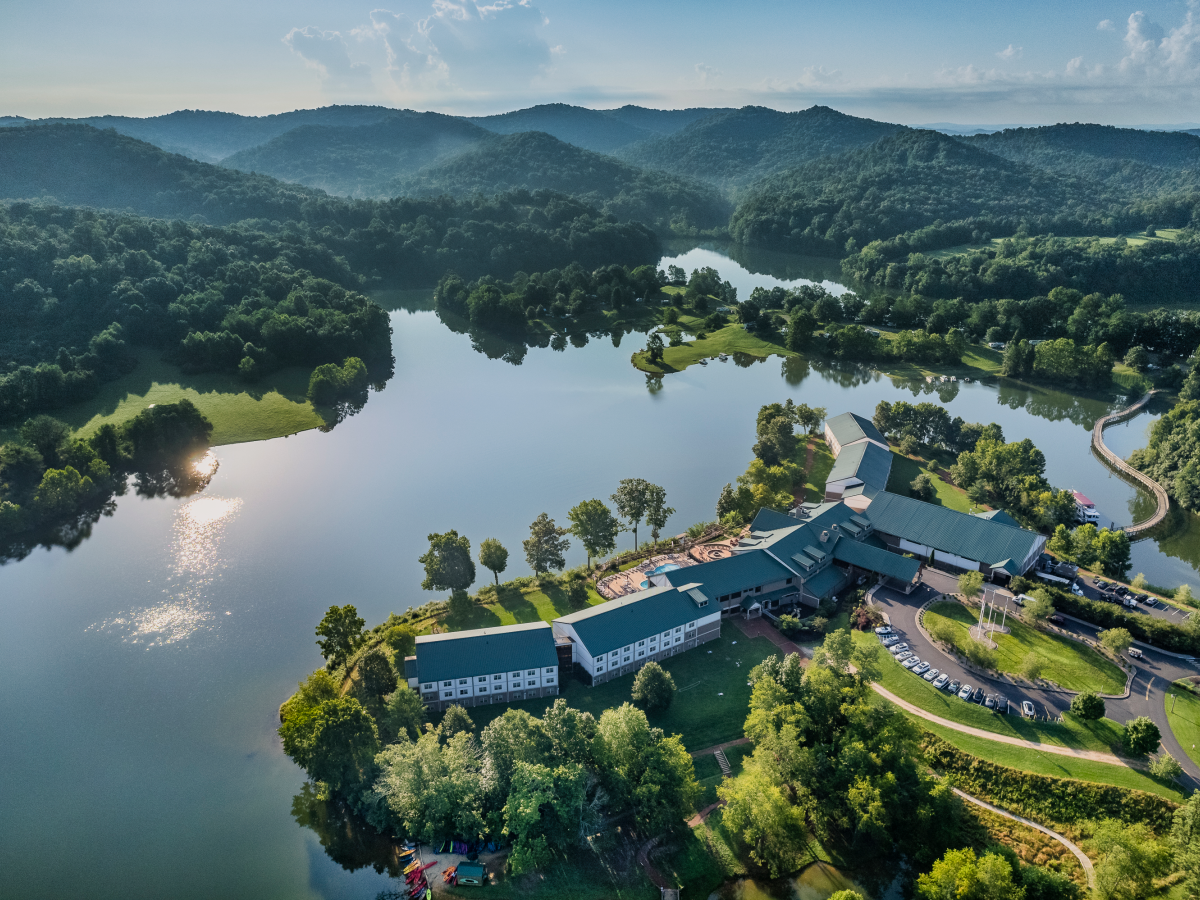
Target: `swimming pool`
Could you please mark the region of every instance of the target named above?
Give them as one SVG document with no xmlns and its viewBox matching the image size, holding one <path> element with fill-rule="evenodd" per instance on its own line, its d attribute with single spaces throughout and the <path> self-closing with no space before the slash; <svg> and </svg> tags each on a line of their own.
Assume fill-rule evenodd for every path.
<svg viewBox="0 0 1200 900">
<path fill-rule="evenodd" d="M 677 570 L 681 568 L 680 564 L 671 563 L 667 563 L 657 567 L 650 572 L 649 575 L 654 575 Z M 651 587 L 648 578 L 640 582 L 639 587 L 644 589 Z"/>
</svg>

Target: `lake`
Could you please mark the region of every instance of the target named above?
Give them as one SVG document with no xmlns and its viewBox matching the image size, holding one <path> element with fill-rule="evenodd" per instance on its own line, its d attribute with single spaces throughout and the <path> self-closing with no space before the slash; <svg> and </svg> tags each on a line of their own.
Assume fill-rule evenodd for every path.
<svg viewBox="0 0 1200 900">
<path fill-rule="evenodd" d="M 715 362 L 649 383 L 628 361 L 645 337 L 593 338 L 584 347 L 531 348 L 518 366 L 474 351 L 470 336 L 454 333 L 409 297 L 393 314 L 396 375 L 363 409 L 328 433 L 309 431 L 285 439 L 215 448 L 219 468 L 203 494 L 181 500 L 123 497 L 76 550 L 38 550 L 23 561 L 0 566 L 0 721 L 6 723 L 0 749 L 0 896 L 53 899 L 81 891 L 98 898 L 371 898 L 391 882 L 370 866 L 371 847 L 348 854 L 365 865 L 352 872 L 329 859 L 314 832 L 297 824 L 292 805 L 305 780 L 281 751 L 275 733 L 278 705 L 320 661 L 313 630 L 329 605 L 353 603 L 369 624 L 439 596 L 419 588 L 427 533 L 454 528 L 477 544 L 495 536 L 511 551 L 509 576 L 526 573 L 520 542 L 543 510 L 563 524 L 570 506 L 589 497 L 608 498 L 621 478 L 642 477 L 664 486 L 676 513 L 666 533 L 712 518 L 720 488 L 746 469 L 759 405 L 784 399 L 869 415 L 880 400 L 935 399 L 968 421 L 998 421 L 1009 440 L 1029 437 L 1045 452 L 1050 482 L 1086 492 L 1107 515 L 1126 522 L 1152 503 L 1106 469 L 1088 450 L 1088 430 L 1111 405 L 1038 388 L 963 383 L 933 394 L 924 382 L 901 386 L 875 373 L 776 359 L 745 366 Z M 743 268 L 716 250 L 694 249 L 662 262 L 716 267 L 746 298 L 753 286 L 811 278 L 837 283 L 828 262 L 757 256 Z M 1154 583 L 1200 585 L 1195 527 L 1173 537 L 1134 545 L 1134 568 Z M 1108 432 L 1119 454 L 1144 445 L 1149 414 Z M 574 545 L 567 563 L 583 563 L 583 549 Z"/>
</svg>

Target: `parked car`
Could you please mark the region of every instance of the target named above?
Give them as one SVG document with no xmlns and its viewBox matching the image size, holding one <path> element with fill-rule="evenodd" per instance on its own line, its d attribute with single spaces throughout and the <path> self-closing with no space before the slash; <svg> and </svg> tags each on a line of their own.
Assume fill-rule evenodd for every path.
<svg viewBox="0 0 1200 900">
<path fill-rule="evenodd" d="M 1070 592 L 1077 596 L 1084 596 L 1084 593 L 1078 584 L 1072 583 L 1070 586 Z"/>
<path fill-rule="evenodd" d="M 961 685 L 961 683 L 957 680 L 952 680 L 945 688 L 949 693 L 953 694 L 957 694 Z"/>
<path fill-rule="evenodd" d="M 1106 590 L 1112 587 L 1111 583 L 1101 579 L 1095 579 L 1095 586 L 1101 590 Z"/>
<path fill-rule="evenodd" d="M 984 696 L 984 692 L 982 688 L 978 686 L 974 691 L 971 697 L 972 702 L 978 703 L 982 703 Z"/>
<path fill-rule="evenodd" d="M 938 689 L 941 689 L 945 687 L 949 681 L 949 676 L 942 672 L 933 682 L 933 686 Z"/>
<path fill-rule="evenodd" d="M 1047 621 L 1057 625 L 1061 625 L 1065 624 L 1065 620 L 1062 616 L 1057 614 L 1054 614 L 1047 617 Z"/>
<path fill-rule="evenodd" d="M 899 655 L 909 650 L 909 645 L 906 643 L 900 643 L 889 648 L 889 651 L 899 659 Z"/>
<path fill-rule="evenodd" d="M 972 686 L 968 684 L 964 684 L 958 693 L 958 698 L 965 700 L 969 699 L 973 690 Z"/>
<path fill-rule="evenodd" d="M 896 659 L 898 662 L 902 662 L 912 657 L 913 655 L 911 651 L 906 650 L 896 655 Z"/>
<path fill-rule="evenodd" d="M 1026 700 L 1022 702 L 1022 712 L 1025 717 L 1033 717 L 1035 713 L 1033 704 L 1030 701 Z"/>
<path fill-rule="evenodd" d="M 932 668 L 924 673 L 923 677 L 925 681 L 931 682 L 941 673 L 937 668 Z"/>
<path fill-rule="evenodd" d="M 884 626 L 879 626 L 874 629 L 875 633 L 880 636 L 892 633 L 891 627 L 887 625 L 882 625 Z"/>
<path fill-rule="evenodd" d="M 930 666 L 928 662 L 920 662 L 915 666 L 913 667 L 912 671 L 916 674 L 920 675 L 929 670 Z"/>
<path fill-rule="evenodd" d="M 883 635 L 880 639 L 883 646 L 888 647 L 901 641 L 899 635 L 892 633 L 893 634 Z"/>
<path fill-rule="evenodd" d="M 987 694 L 984 700 L 984 706 L 988 709 L 995 709 L 995 699 L 993 695 Z"/>
<path fill-rule="evenodd" d="M 903 667 L 910 670 L 921 663 L 920 659 L 914 655 L 911 655 L 901 663 Z"/>
<path fill-rule="evenodd" d="M 1139 649 L 1135 647 L 1130 647 L 1127 651 L 1130 657 L 1137 658 L 1139 659 L 1143 657 L 1143 652 Z"/>
<path fill-rule="evenodd" d="M 996 695 L 995 700 L 996 705 L 995 708 L 997 713 L 1003 714 L 1008 712 L 1009 702 L 1005 696 L 1001 695 Z"/>
</svg>

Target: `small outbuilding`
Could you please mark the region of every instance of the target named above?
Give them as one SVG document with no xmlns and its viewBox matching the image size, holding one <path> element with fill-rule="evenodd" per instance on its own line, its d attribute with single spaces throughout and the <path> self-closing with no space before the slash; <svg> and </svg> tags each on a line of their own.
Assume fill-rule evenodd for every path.
<svg viewBox="0 0 1200 900">
<path fill-rule="evenodd" d="M 477 863 L 465 862 L 458 864 L 456 872 L 458 886 L 481 886 L 485 883 L 486 875 L 486 871 L 484 865 Z"/>
</svg>

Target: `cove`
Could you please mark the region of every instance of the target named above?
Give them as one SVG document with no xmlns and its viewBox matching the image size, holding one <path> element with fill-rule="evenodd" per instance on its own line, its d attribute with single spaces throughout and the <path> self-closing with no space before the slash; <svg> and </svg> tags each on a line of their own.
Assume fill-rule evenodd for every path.
<svg viewBox="0 0 1200 900">
<path fill-rule="evenodd" d="M 379 851 L 364 839 L 333 861 L 301 818 L 332 815 L 304 799 L 302 774 L 281 753 L 275 732 L 278 705 L 320 661 L 312 630 L 330 604 L 353 603 L 370 624 L 438 595 L 419 590 L 427 533 L 456 528 L 473 542 L 496 536 L 511 552 L 507 578 L 527 572 L 520 547 L 530 522 L 544 510 L 563 525 L 569 507 L 585 498 L 608 498 L 621 478 L 642 477 L 664 486 L 676 512 L 665 533 L 712 518 L 719 489 L 746 469 L 759 405 L 783 399 L 869 414 L 880 400 L 934 399 L 968 421 L 999 422 L 1009 440 L 1029 437 L 1046 453 L 1050 482 L 1084 491 L 1111 517 L 1129 522 L 1145 499 L 1091 455 L 1088 428 L 1115 404 L 1011 383 L 937 386 L 896 382 L 868 370 L 773 358 L 745 366 L 716 362 L 649 382 L 628 361 L 644 335 L 592 336 L 581 346 L 529 348 L 518 366 L 475 350 L 471 336 L 450 331 L 427 307 L 428 295 L 403 296 L 392 313 L 396 371 L 386 388 L 332 431 L 215 448 L 220 466 L 204 493 L 186 499 L 123 497 L 77 549 L 38 550 L 22 561 L 0 567 L 0 720 L 6 723 L 0 750 L 0 895 L 56 899 L 81 888 L 97 898 L 370 898 L 390 885 Z M 746 296 L 752 284 L 832 279 L 805 264 L 755 273 L 712 248 L 663 259 L 690 268 L 711 263 Z M 1168 539 L 1135 543 L 1133 571 L 1167 584 L 1177 570 L 1197 586 L 1196 563 Z M 1107 433 L 1122 455 L 1142 444 L 1151 413 Z M 585 554 L 575 542 L 567 563 L 582 564 Z"/>
</svg>

